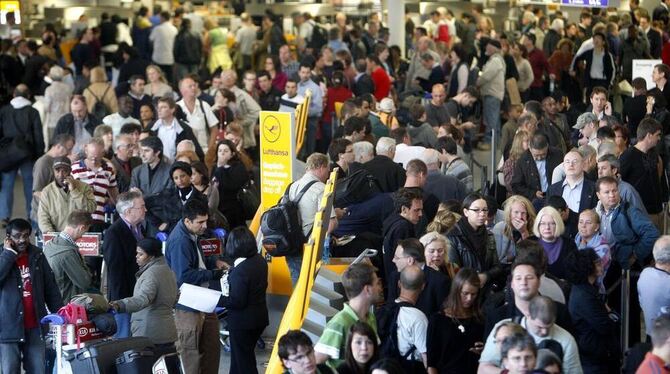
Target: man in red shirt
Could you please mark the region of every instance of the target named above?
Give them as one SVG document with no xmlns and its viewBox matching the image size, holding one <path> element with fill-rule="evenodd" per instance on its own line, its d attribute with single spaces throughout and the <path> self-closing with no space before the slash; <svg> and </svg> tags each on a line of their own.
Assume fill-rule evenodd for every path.
<svg viewBox="0 0 670 374">
<path fill-rule="evenodd" d="M 647 353 L 644 360 L 638 368 L 635 374 L 670 374 L 668 367 L 670 363 L 670 314 L 662 314 L 653 321 L 652 331 L 651 331 L 653 347 L 652 351 Z"/>
<path fill-rule="evenodd" d="M 382 64 L 378 57 L 374 55 L 369 55 L 367 58 L 367 65 L 368 71 L 374 84 L 375 89 L 373 94 L 377 101 L 381 101 L 383 98 L 388 97 L 390 91 L 391 85 L 391 81 L 389 76 L 382 66 Z"/>
<path fill-rule="evenodd" d="M 23 218 L 9 221 L 3 247 L 0 251 L 0 277 L 3 281 L 0 286 L 0 352 L 0 368 L 3 373 L 20 373 L 22 362 L 24 371 L 28 373 L 45 373 L 45 345 L 39 320 L 47 314 L 47 307 L 54 312 L 60 309 L 63 303 L 53 272 L 41 250 L 30 243 L 31 224 Z"/>
<path fill-rule="evenodd" d="M 522 39 L 522 43 L 526 47 L 528 55 L 528 60 L 531 66 L 534 75 L 534 79 L 531 84 L 529 90 L 531 100 L 535 100 L 540 102 L 545 98 L 544 87 L 544 74 L 550 74 L 548 61 L 542 50 L 535 48 L 535 35 L 531 34 L 525 34 Z"/>
</svg>

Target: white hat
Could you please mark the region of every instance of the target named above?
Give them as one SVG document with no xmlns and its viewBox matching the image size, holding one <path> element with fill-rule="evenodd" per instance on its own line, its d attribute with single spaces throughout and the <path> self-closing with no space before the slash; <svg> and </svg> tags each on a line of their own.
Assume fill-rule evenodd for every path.
<svg viewBox="0 0 670 374">
<path fill-rule="evenodd" d="M 390 113 L 394 111 L 395 111 L 395 106 L 392 99 L 390 98 L 383 98 L 379 104 L 378 105 L 378 110 L 381 112 Z"/>
</svg>

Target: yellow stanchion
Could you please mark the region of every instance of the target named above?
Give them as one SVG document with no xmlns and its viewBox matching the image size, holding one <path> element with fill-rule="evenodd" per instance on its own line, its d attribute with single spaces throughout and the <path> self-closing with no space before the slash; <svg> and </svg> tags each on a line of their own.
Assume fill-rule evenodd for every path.
<svg viewBox="0 0 670 374">
<path fill-rule="evenodd" d="M 296 156 L 299 155 L 305 139 L 306 133 L 307 123 L 309 108 L 311 101 L 311 90 L 307 90 L 304 99 L 303 103 L 299 104 L 296 108 L 296 114 L 295 118 L 296 130 L 295 137 L 296 135 L 296 141 L 295 152 Z"/>
<path fill-rule="evenodd" d="M 273 374 L 283 373 L 283 367 L 277 354 L 279 338 L 284 335 L 287 331 L 301 328 L 309 307 L 310 297 L 316 274 L 321 265 L 324 240 L 327 233 L 334 201 L 334 188 L 337 177 L 337 167 L 331 174 L 326 184 L 319 211 L 316 214 L 311 236 L 304 248 L 300 275 L 295 288 L 292 293 L 281 321 L 266 373 Z"/>
</svg>

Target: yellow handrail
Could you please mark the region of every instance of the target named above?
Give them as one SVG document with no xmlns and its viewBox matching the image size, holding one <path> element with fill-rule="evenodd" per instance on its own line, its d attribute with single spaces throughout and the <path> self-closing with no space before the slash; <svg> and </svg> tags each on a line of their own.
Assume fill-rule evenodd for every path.
<svg viewBox="0 0 670 374">
<path fill-rule="evenodd" d="M 295 114 L 295 129 L 296 143 L 295 152 L 296 156 L 299 155 L 305 139 L 307 126 L 307 122 L 312 92 L 308 89 L 305 94 L 304 101 L 296 107 Z"/>
<path fill-rule="evenodd" d="M 309 307 L 310 297 L 316 274 L 321 265 L 321 258 L 325 236 L 327 232 L 331 214 L 334 196 L 334 188 L 337 177 L 337 167 L 331 174 L 326 184 L 319 210 L 316 214 L 311 236 L 304 248 L 300 275 L 282 318 L 268 366 L 265 374 L 283 373 L 283 367 L 278 355 L 278 341 L 287 331 L 301 328 Z"/>
</svg>

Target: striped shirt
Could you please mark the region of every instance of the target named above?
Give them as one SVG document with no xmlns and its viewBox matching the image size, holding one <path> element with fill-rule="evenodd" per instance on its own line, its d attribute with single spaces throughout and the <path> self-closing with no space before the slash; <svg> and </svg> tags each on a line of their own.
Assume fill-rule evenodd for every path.
<svg viewBox="0 0 670 374">
<path fill-rule="evenodd" d="M 327 363 L 331 368 L 337 368 L 344 360 L 344 355 L 346 348 L 347 333 L 352 325 L 359 320 L 358 316 L 354 310 L 350 307 L 348 303 L 345 303 L 343 309 L 332 317 L 327 323 L 319 340 L 315 346 L 314 351 L 327 355 L 330 357 Z M 371 307 L 367 317 L 367 322 L 376 334 L 377 326 L 375 316 Z"/>
<path fill-rule="evenodd" d="M 92 219 L 96 221 L 103 222 L 104 220 L 104 207 L 108 197 L 108 193 L 110 189 L 117 187 L 116 177 L 111 166 L 104 161 L 103 162 L 101 167 L 94 171 L 87 168 L 83 160 L 78 163 L 72 165 L 72 171 L 71 173 L 74 178 L 89 185 L 93 190 L 96 203 L 96 208 L 92 215 Z"/>
</svg>

